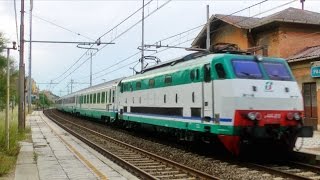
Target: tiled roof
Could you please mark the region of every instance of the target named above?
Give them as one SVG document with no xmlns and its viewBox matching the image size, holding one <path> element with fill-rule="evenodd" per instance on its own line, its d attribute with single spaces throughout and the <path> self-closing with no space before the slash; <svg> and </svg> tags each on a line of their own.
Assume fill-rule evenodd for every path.
<svg viewBox="0 0 320 180">
<path fill-rule="evenodd" d="M 250 28 L 259 22 L 260 18 L 256 18 L 240 16 L 231 16 L 219 14 L 216 14 L 214 17 L 220 20 L 233 25 L 241 28 L 248 29 Z"/>
<path fill-rule="evenodd" d="M 277 22 L 288 22 L 293 23 L 310 24 L 319 25 L 320 27 L 320 13 L 304 10 L 293 8 L 291 7 L 274 14 L 261 18 L 255 18 L 242 16 L 224 15 L 220 14 L 214 15 L 210 18 L 211 22 L 211 26 L 216 23 L 217 20 L 219 20 L 243 29 L 254 29 L 270 23 Z M 197 46 L 203 41 L 205 41 L 206 35 L 206 28 L 205 25 L 192 43 L 192 46 Z"/>
<path fill-rule="evenodd" d="M 265 17 L 260 19 L 260 23 L 259 21 L 253 28 L 259 26 L 273 22 L 277 21 L 286 22 L 298 23 L 309 24 L 313 24 L 320 25 L 320 13 L 304 10 L 293 8 L 291 7 L 289 8 L 279 12 Z"/>
<path fill-rule="evenodd" d="M 296 54 L 292 56 L 287 59 L 289 63 L 292 62 L 294 62 L 306 60 L 318 58 L 320 58 L 320 45 L 318 46 L 308 47 L 302 50 Z"/>
</svg>

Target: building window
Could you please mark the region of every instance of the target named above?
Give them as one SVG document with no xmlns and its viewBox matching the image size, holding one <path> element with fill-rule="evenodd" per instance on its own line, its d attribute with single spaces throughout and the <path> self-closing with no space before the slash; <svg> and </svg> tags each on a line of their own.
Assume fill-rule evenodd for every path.
<svg viewBox="0 0 320 180">
<path fill-rule="evenodd" d="M 226 78 L 226 74 L 225 69 L 224 69 L 222 64 L 220 63 L 219 63 L 215 65 L 215 69 L 217 73 L 219 79 L 225 79 Z"/>
<path fill-rule="evenodd" d="M 150 79 L 149 82 L 149 88 L 154 88 L 155 86 L 155 80 L 154 79 Z"/>
<path fill-rule="evenodd" d="M 317 118 L 317 94 L 316 83 L 304 83 L 303 86 L 303 94 L 304 102 L 305 116 L 308 118 Z"/>
<path fill-rule="evenodd" d="M 172 83 L 172 76 L 170 75 L 166 75 L 165 78 L 165 85 L 171 85 Z"/>
</svg>

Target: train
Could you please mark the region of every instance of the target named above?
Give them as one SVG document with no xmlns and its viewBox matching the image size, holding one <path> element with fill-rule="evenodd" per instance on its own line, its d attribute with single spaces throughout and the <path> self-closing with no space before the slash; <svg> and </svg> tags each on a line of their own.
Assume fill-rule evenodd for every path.
<svg viewBox="0 0 320 180">
<path fill-rule="evenodd" d="M 267 144 L 271 145 L 278 144 L 287 151 L 293 151 L 297 137 L 313 137 L 313 127 L 303 125 L 304 113 L 303 99 L 297 83 L 285 59 L 240 53 L 225 52 L 219 53 L 197 52 L 146 68 L 141 72 L 131 76 L 116 79 L 84 89 L 62 97 L 56 101 L 56 108 L 61 111 L 91 118 L 111 124 L 117 124 L 134 130 L 140 127 L 151 127 L 152 131 L 167 133 L 174 136 L 183 141 L 200 141 L 207 142 L 218 141 L 230 152 L 235 155 L 239 155 L 243 149 L 255 144 Z"/>
</svg>

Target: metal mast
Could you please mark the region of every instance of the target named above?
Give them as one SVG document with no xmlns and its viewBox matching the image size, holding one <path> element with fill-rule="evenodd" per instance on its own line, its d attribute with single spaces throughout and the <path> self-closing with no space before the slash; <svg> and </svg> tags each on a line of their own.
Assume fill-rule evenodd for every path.
<svg viewBox="0 0 320 180">
<path fill-rule="evenodd" d="M 25 103 L 24 105 L 25 97 L 24 87 L 25 83 L 24 81 L 25 79 L 25 74 L 24 55 L 24 0 L 21 0 L 21 15 L 20 34 L 20 52 L 19 57 L 20 55 L 19 66 L 19 97 L 18 116 L 18 127 L 19 131 L 21 131 L 25 129 Z"/>
<path fill-rule="evenodd" d="M 31 102 L 32 98 L 31 100 L 32 89 L 32 85 L 31 68 L 32 70 L 31 66 L 32 62 L 31 64 L 32 54 L 31 56 L 32 48 L 32 18 L 33 2 L 33 0 L 30 0 L 30 14 L 29 19 L 30 17 L 29 22 L 30 20 L 29 24 L 30 28 L 29 26 L 29 34 L 30 32 L 29 37 L 30 40 L 29 45 L 29 80 L 28 97 L 28 112 L 30 115 L 31 111 Z"/>
<path fill-rule="evenodd" d="M 207 35 L 206 44 L 206 48 L 209 52 L 210 48 L 210 24 L 209 9 L 209 5 L 207 5 Z"/>
<path fill-rule="evenodd" d="M 143 2 L 142 7 L 142 38 L 141 49 L 142 47 L 141 52 L 141 72 L 143 71 L 144 67 L 144 0 L 141 2 Z"/>
</svg>

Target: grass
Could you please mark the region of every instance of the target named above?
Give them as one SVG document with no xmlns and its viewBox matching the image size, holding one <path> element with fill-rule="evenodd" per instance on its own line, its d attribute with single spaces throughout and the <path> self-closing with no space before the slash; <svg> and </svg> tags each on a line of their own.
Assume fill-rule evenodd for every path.
<svg viewBox="0 0 320 180">
<path fill-rule="evenodd" d="M 28 128 L 23 132 L 19 132 L 18 129 L 18 114 L 17 109 L 19 108 L 15 108 L 12 114 L 10 111 L 9 123 L 10 123 L 9 135 L 10 139 L 9 146 L 10 146 L 9 150 L 6 149 L 5 142 L 5 113 L 4 111 L 0 112 L 0 177 L 8 173 L 14 168 L 20 148 L 19 143 L 19 141 L 26 139 L 31 130 Z"/>
</svg>

